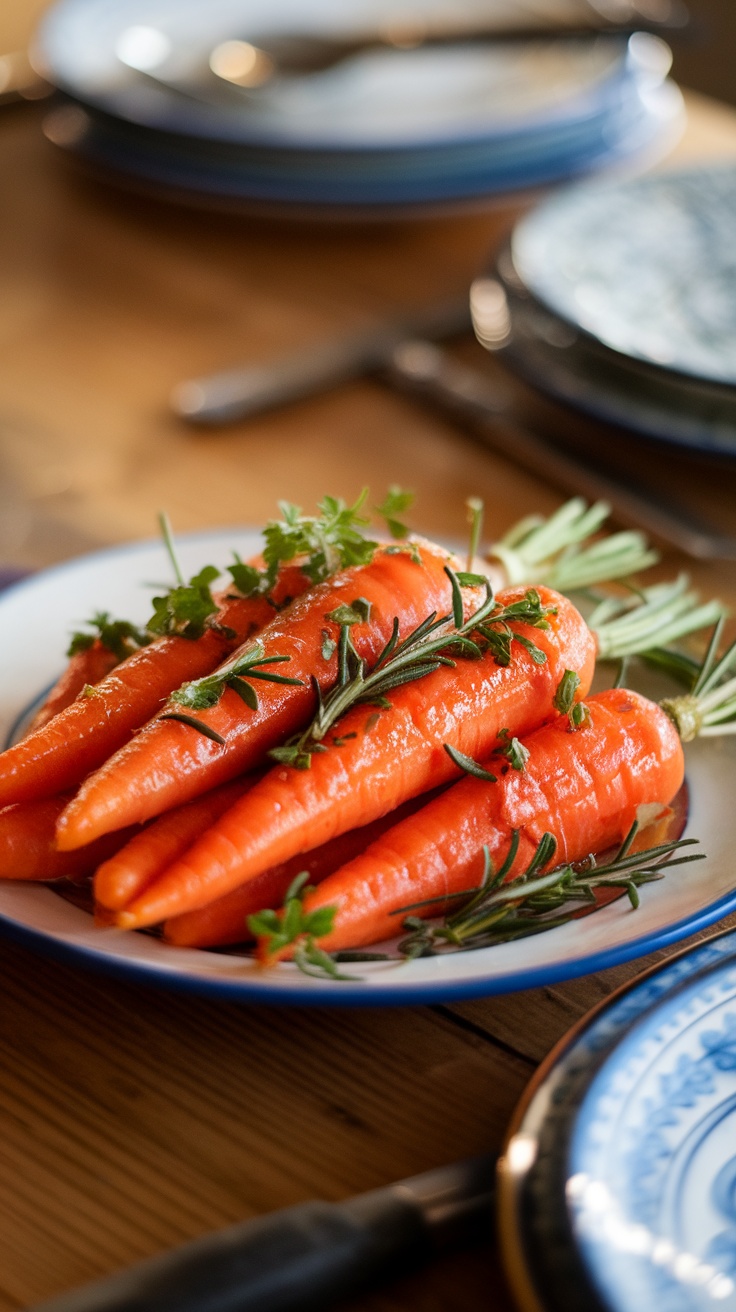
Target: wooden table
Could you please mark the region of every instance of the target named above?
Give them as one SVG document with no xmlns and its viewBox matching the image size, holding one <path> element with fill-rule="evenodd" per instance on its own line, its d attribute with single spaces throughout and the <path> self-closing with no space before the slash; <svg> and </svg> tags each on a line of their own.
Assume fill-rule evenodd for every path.
<svg viewBox="0 0 736 1312">
<path fill-rule="evenodd" d="M 559 495 L 430 413 L 366 380 L 257 421 L 218 432 L 186 430 L 167 411 L 168 390 L 183 376 L 273 354 L 356 326 L 384 313 L 467 288 L 519 211 L 512 205 L 470 217 L 388 228 L 302 230 L 185 212 L 102 189 L 75 176 L 40 138 L 38 108 L 0 110 L 0 166 L 4 180 L 0 248 L 0 560 L 37 567 L 89 548 L 152 534 L 157 509 L 166 505 L 177 529 L 262 521 L 282 496 L 310 507 L 325 490 L 351 497 L 366 483 L 378 493 L 392 480 L 417 490 L 417 526 L 435 535 L 462 536 L 466 495 L 483 496 L 494 535 L 528 510 L 550 511 Z M 0 1094 L 0 1311 L 25 1305 L 217 1226 L 313 1196 L 336 1199 L 457 1158 L 498 1147 L 514 1104 L 537 1064 L 574 1020 L 643 964 L 532 992 L 452 1006 L 349 1012 L 269 1010 L 216 1003 L 115 982 L 1 944 L 0 1044 L 5 1072 Z M 491 1238 L 486 1249 L 449 1257 L 432 1270 L 350 1304 L 350 1312 L 509 1308 Z M 639 457 L 648 476 L 693 499 L 723 527 L 736 533 L 735 475 L 676 457 Z M 681 158 L 736 152 L 736 114 L 695 99 Z M 702 588 L 736 601 L 734 568 L 700 566 L 694 571 Z M 16 1 L 3 16 L 7 44 L 21 40 L 31 7 Z M 461 352 L 491 370 L 479 348 L 467 342 Z M 662 567 L 670 573 L 685 562 L 669 554 Z"/>
</svg>

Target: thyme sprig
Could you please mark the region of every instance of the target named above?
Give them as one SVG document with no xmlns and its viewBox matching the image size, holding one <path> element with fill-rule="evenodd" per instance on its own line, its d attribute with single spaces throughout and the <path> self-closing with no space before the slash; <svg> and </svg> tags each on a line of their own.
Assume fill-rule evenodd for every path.
<svg viewBox="0 0 736 1312">
<path fill-rule="evenodd" d="M 410 959 L 442 952 L 475 949 L 532 935 L 565 924 L 577 914 L 580 903 L 595 911 L 601 908 L 595 893 L 605 889 L 621 889 L 626 893 L 633 909 L 640 907 L 638 889 L 645 884 L 662 879 L 670 868 L 704 858 L 703 852 L 673 858 L 673 853 L 698 841 L 690 838 L 663 843 L 641 852 L 630 851 L 639 826 L 635 821 L 614 857 L 598 866 L 594 855 L 581 862 L 562 864 L 542 874 L 553 858 L 557 846 L 551 833 L 544 833 L 529 864 L 521 875 L 506 882 L 518 850 L 519 834 L 515 830 L 509 851 L 501 867 L 495 872 L 488 848 L 484 848 L 484 872 L 480 887 L 454 894 L 451 899 L 464 902 L 460 909 L 447 915 L 440 925 L 406 913 L 450 900 L 446 896 L 403 908 L 394 914 L 406 916 L 402 924 L 411 932 L 397 947 L 401 955 Z"/>
<path fill-rule="evenodd" d="M 583 498 L 572 498 L 549 517 L 529 516 L 522 519 L 488 550 L 488 556 L 500 560 L 505 570 L 509 585 L 533 581 L 566 592 L 584 589 L 605 581 L 626 578 L 651 566 L 658 560 L 658 555 L 641 532 L 627 531 L 596 537 L 610 512 L 610 507 L 602 501 L 589 506 Z"/>
<path fill-rule="evenodd" d="M 263 645 L 255 640 L 247 649 L 224 664 L 213 674 L 185 684 L 170 695 L 172 701 L 191 709 L 207 709 L 216 705 L 226 688 L 232 688 L 251 710 L 258 710 L 257 693 L 250 680 L 259 680 L 301 687 L 304 681 L 278 674 L 264 667 L 287 662 L 291 659 L 289 655 L 277 654 L 267 656 Z M 197 728 L 198 722 L 189 721 Z M 168 718 L 183 718 L 177 716 Z"/>
<path fill-rule="evenodd" d="M 272 759 L 299 769 L 309 769 L 313 752 L 326 750 L 323 739 L 352 706 L 368 703 L 382 711 L 390 706 L 387 694 L 400 686 L 434 672 L 442 666 L 454 667 L 457 657 L 479 658 L 485 650 L 491 650 L 498 663 L 508 664 L 512 640 L 519 641 L 540 664 L 547 658 L 526 636 L 517 634 L 510 624 L 518 622 L 542 629 L 549 627 L 546 617 L 554 608 L 544 607 L 538 593 L 532 588 L 517 602 L 505 607 L 496 602 L 490 582 L 485 576 L 455 572 L 445 566 L 452 588 L 452 614 L 438 617 L 434 611 L 400 642 L 398 619 L 394 619 L 391 635 L 369 673 L 366 661 L 359 656 L 352 642 L 350 631 L 353 625 L 366 619 L 365 603 L 340 608 L 327 616 L 340 626 L 337 683 L 324 697 L 315 678 L 313 683 L 318 711 L 304 732 L 268 753 Z M 484 586 L 485 598 L 469 618 L 464 619 L 463 586 Z"/>
</svg>

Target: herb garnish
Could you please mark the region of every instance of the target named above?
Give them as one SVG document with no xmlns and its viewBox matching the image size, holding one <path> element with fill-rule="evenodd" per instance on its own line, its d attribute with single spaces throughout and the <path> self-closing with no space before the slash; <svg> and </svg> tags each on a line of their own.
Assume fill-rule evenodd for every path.
<svg viewBox="0 0 736 1312">
<path fill-rule="evenodd" d="M 364 488 L 352 506 L 340 498 L 326 496 L 318 504 L 318 514 L 314 516 L 303 515 L 301 507 L 285 501 L 278 502 L 283 519 L 269 521 L 264 528 L 264 568 L 260 570 L 245 563 L 235 554 L 235 564 L 228 567 L 235 587 L 246 597 L 257 595 L 269 596 L 275 584 L 280 565 L 304 556 L 303 571 L 313 584 L 320 583 L 344 567 L 369 564 L 380 544 L 364 536 L 360 529 L 369 523 L 368 517 L 362 513 L 369 495 L 368 488 Z M 414 495 L 394 485 L 390 487 L 382 504 L 375 509 L 386 520 L 391 537 L 405 538 L 409 529 L 396 517 L 412 504 Z"/>
<path fill-rule="evenodd" d="M 570 730 L 574 731 L 581 727 L 589 718 L 589 712 L 587 706 L 582 702 L 575 702 L 575 695 L 580 685 L 580 677 L 575 671 L 566 669 L 557 687 L 553 700 L 554 707 L 560 714 L 568 717 Z"/>
<path fill-rule="evenodd" d="M 215 673 L 185 684 L 170 695 L 172 701 L 192 709 L 207 709 L 216 705 L 226 688 L 232 688 L 251 710 L 258 710 L 257 693 L 248 680 L 254 679 L 296 686 L 301 686 L 304 681 L 277 674 L 264 668 L 269 665 L 287 662 L 291 659 L 289 655 L 277 654 L 267 657 L 264 646 L 256 640 L 243 652 L 221 666 Z"/>
<path fill-rule="evenodd" d="M 678 850 L 696 843 L 695 838 L 662 843 L 643 852 L 631 853 L 631 848 L 639 826 L 635 821 L 615 856 L 603 865 L 597 865 L 594 856 L 580 862 L 563 864 L 543 874 L 539 874 L 554 857 L 556 842 L 552 834 L 544 833 L 529 864 L 521 875 L 506 883 L 518 849 L 518 831 L 514 831 L 511 845 L 503 865 L 495 873 L 488 848 L 484 846 L 484 874 L 479 888 L 451 895 L 453 900 L 468 899 L 460 910 L 448 915 L 440 925 L 433 925 L 420 918 L 408 916 L 403 923 L 412 933 L 398 945 L 401 955 L 410 959 L 443 951 L 469 950 L 528 936 L 565 924 L 576 915 L 573 903 L 585 903 L 592 910 L 601 909 L 596 897 L 597 889 L 624 889 L 634 909 L 639 907 L 638 887 L 663 878 L 668 868 L 704 858 L 703 852 L 669 859 L 665 868 L 660 864 Z M 401 909 L 396 916 L 435 903 L 446 903 L 450 898 L 442 897 Z"/>
<path fill-rule="evenodd" d="M 414 493 L 402 489 L 396 485 L 391 485 L 381 505 L 375 508 L 377 512 L 385 521 L 391 537 L 395 539 L 403 539 L 408 536 L 409 530 L 405 524 L 397 518 L 413 505 Z"/>
<path fill-rule="evenodd" d="M 330 933 L 337 908 L 327 907 L 304 913 L 303 898 L 312 890 L 308 884 L 309 871 L 302 871 L 292 882 L 285 894 L 282 911 L 264 910 L 247 916 L 247 926 L 250 933 L 261 940 L 267 956 L 273 956 L 292 944 L 296 944 L 293 960 L 304 974 L 340 980 L 352 978 L 340 973 L 333 958 L 316 944 L 315 939 Z"/>
<path fill-rule="evenodd" d="M 703 852 L 673 857 L 674 853 L 699 841 L 694 839 L 674 840 L 634 854 L 631 849 L 639 828 L 636 820 L 613 858 L 599 865 L 593 855 L 580 862 L 564 863 L 541 874 L 555 856 L 556 841 L 550 832 L 544 834 L 522 875 L 508 881 L 519 847 L 519 830 L 512 831 L 510 846 L 502 865 L 495 871 L 488 847 L 483 847 L 484 867 L 481 886 L 411 904 L 394 912 L 409 933 L 398 945 L 399 958 L 405 960 L 484 948 L 536 934 L 567 924 L 584 910 L 597 911 L 607 905 L 596 897 L 597 890 L 618 889 L 625 891 L 634 910 L 640 906 L 639 887 L 664 878 L 669 868 L 705 858 Z M 305 973 L 323 978 L 356 980 L 356 976 L 339 975 L 337 961 L 392 960 L 388 953 L 337 952 L 331 955 L 318 947 L 314 939 L 331 931 L 338 908 L 327 906 L 305 914 L 302 904 L 308 873 L 301 874 L 287 893 L 283 912 L 263 911 L 248 918 L 249 931 L 265 941 L 265 952 L 270 956 L 297 942 L 292 961 Z M 448 902 L 462 902 L 460 909 L 450 913 L 439 924 L 408 913 L 435 905 L 446 906 Z"/>
<path fill-rule="evenodd" d="M 74 632 L 66 654 L 70 657 L 91 647 L 95 641 L 99 641 L 121 662 L 138 649 L 149 644 L 152 639 L 146 631 L 125 620 L 112 620 L 108 612 L 101 611 L 95 613 L 91 620 L 85 622 L 88 627 L 97 631 L 88 633 L 81 631 Z"/>
<path fill-rule="evenodd" d="M 544 607 L 537 592 L 530 588 L 522 600 L 505 607 L 496 602 L 490 582 L 485 576 L 454 572 L 445 566 L 452 588 L 453 614 L 438 617 L 434 611 L 404 639 L 399 642 L 399 621 L 395 618 L 390 636 L 369 674 L 367 664 L 358 654 L 349 635 L 352 625 L 367 618 L 359 600 L 350 607 L 340 607 L 329 616 L 341 627 L 338 648 L 338 681 L 324 697 L 316 680 L 312 680 L 317 702 L 317 714 L 305 731 L 268 753 L 276 761 L 301 769 L 309 769 L 313 752 L 325 750 L 323 739 L 341 717 L 353 706 L 366 703 L 384 710 L 391 706 L 386 694 L 396 688 L 433 672 L 444 665 L 454 667 L 454 657 L 478 658 L 489 649 L 498 662 L 497 648 L 503 637 L 502 664 L 508 663 L 511 640 L 515 639 L 536 653 L 533 659 L 547 659 L 527 638 L 517 634 L 508 626 L 514 621 L 543 629 L 549 628 L 546 617 L 554 608 Z M 480 585 L 485 587 L 485 599 L 466 621 L 461 587 Z"/>
<path fill-rule="evenodd" d="M 502 728 L 499 733 L 499 745 L 496 749 L 497 754 L 504 756 L 515 770 L 523 772 L 531 751 L 516 737 L 512 735 L 510 729 Z"/>
</svg>

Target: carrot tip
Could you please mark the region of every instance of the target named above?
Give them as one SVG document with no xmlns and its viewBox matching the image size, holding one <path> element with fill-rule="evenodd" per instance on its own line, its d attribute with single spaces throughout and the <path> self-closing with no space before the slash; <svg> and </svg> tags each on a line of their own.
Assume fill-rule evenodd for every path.
<svg viewBox="0 0 736 1312">
<path fill-rule="evenodd" d="M 126 930 L 134 929 L 138 927 L 138 921 L 137 917 L 125 911 L 120 911 L 115 914 L 113 914 L 107 924 L 111 924 L 118 928 Z"/>
</svg>

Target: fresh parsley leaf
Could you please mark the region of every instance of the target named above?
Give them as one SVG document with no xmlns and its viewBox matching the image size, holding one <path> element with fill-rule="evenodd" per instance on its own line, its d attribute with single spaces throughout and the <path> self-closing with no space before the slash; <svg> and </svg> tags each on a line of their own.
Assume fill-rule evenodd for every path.
<svg viewBox="0 0 736 1312">
<path fill-rule="evenodd" d="M 238 554 L 234 553 L 235 563 L 227 568 L 233 580 L 233 584 L 243 596 L 247 598 L 256 595 L 264 590 L 265 576 L 263 572 L 252 566 L 242 561 Z"/>
<path fill-rule="evenodd" d="M 151 642 L 151 635 L 144 630 L 125 620 L 112 620 L 108 612 L 97 612 L 87 624 L 92 632 L 77 631 L 72 636 L 67 655 L 71 657 L 81 651 L 87 650 L 98 640 L 121 661 L 135 651 Z"/>
<path fill-rule="evenodd" d="M 391 485 L 381 505 L 374 508 L 385 521 L 392 538 L 399 540 L 407 537 L 409 529 L 398 517 L 411 507 L 414 501 L 414 494 L 408 490 L 403 490 L 397 485 Z"/>
<path fill-rule="evenodd" d="M 213 566 L 205 566 L 185 584 L 178 584 L 163 595 L 153 598 L 154 613 L 146 626 L 149 631 L 157 635 L 176 635 L 195 640 L 201 637 L 207 625 L 207 620 L 218 611 L 218 607 L 211 593 L 211 585 L 219 575 L 219 569 Z"/>
</svg>

